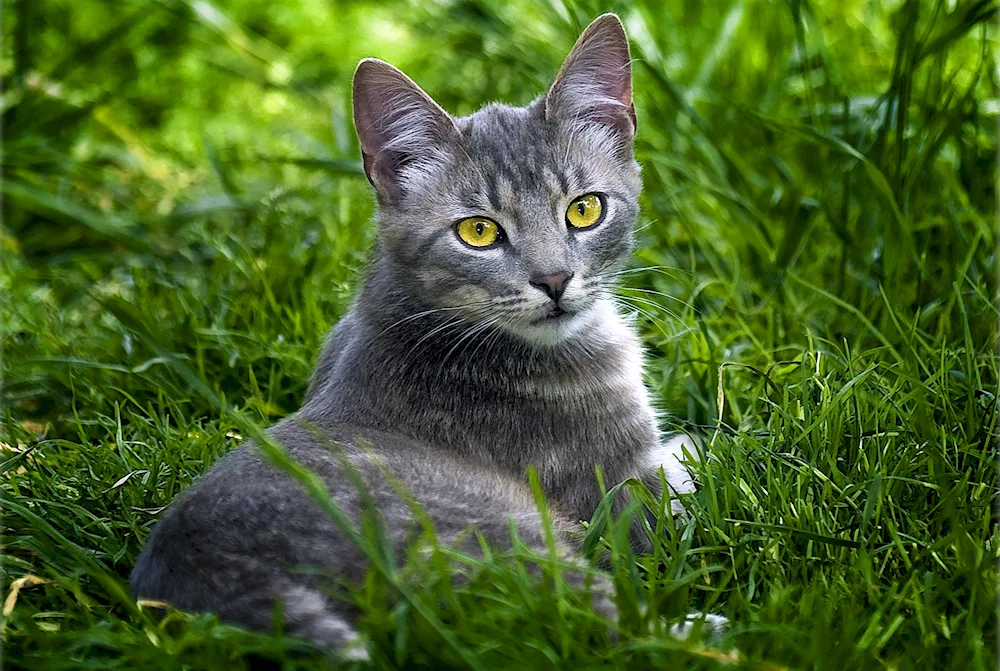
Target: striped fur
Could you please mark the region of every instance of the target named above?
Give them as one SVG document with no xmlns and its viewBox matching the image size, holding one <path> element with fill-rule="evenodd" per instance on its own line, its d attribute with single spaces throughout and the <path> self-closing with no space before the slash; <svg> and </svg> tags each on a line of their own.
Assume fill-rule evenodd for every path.
<svg viewBox="0 0 1000 671">
<path fill-rule="evenodd" d="M 523 474 L 534 464 L 553 509 L 562 553 L 574 556 L 570 530 L 593 513 L 601 495 L 593 471 L 601 467 L 608 483 L 638 476 L 658 490 L 660 465 L 677 491 L 690 491 L 691 483 L 677 459 L 679 443 L 663 444 L 642 375 L 642 351 L 634 328 L 616 312 L 610 296 L 612 281 L 631 255 L 640 186 L 639 168 L 632 155 L 634 127 L 627 43 L 618 18 L 608 14 L 594 22 L 577 43 L 549 93 L 524 108 L 493 104 L 466 118 L 452 118 L 400 71 L 380 61 L 362 61 L 355 78 L 355 116 L 366 170 L 378 198 L 379 244 L 355 306 L 331 333 L 301 411 L 269 431 L 291 454 L 325 481 L 334 499 L 350 515 L 358 517 L 363 503 L 329 446 L 335 443 L 364 480 L 382 514 L 387 533 L 400 558 L 418 523 L 383 473 L 389 469 L 434 520 L 439 539 L 475 553 L 467 532 L 472 526 L 497 547 L 508 545 L 511 519 L 526 544 L 543 549 L 545 536 Z M 133 593 L 188 609 L 217 611 L 224 619 L 257 628 L 271 628 L 276 604 L 282 603 L 287 630 L 333 650 L 357 645 L 353 610 L 330 594 L 338 584 L 360 582 L 367 567 L 362 554 L 299 488 L 279 474 L 248 444 L 227 456 L 171 506 L 151 536 L 132 575 Z M 456 238 L 455 222 L 473 215 L 490 217 L 505 229 L 508 242 L 491 249 L 472 249 Z M 591 191 L 604 194 L 607 215 L 598 227 L 577 231 L 566 227 L 565 210 L 574 199 Z M 573 273 L 557 302 L 531 282 L 559 272 Z M 594 599 L 598 611 L 614 618 L 608 581 L 597 581 Z"/>
</svg>

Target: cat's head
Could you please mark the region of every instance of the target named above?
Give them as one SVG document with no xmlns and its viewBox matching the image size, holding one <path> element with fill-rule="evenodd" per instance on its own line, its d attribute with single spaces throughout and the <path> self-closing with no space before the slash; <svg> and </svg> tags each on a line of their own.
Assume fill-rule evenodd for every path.
<svg viewBox="0 0 1000 671">
<path fill-rule="evenodd" d="M 490 328 L 501 328 L 532 344 L 546 346 L 564 341 L 593 316 L 595 302 L 607 297 L 612 279 L 631 254 L 641 180 L 632 148 L 636 125 L 627 38 L 618 17 L 610 13 L 595 20 L 580 37 L 546 95 L 523 108 L 492 104 L 467 117 L 452 117 L 402 72 L 385 62 L 368 58 L 360 63 L 354 78 L 354 113 L 366 173 L 377 193 L 379 232 L 383 252 L 404 288 L 432 307 Z"/>
</svg>

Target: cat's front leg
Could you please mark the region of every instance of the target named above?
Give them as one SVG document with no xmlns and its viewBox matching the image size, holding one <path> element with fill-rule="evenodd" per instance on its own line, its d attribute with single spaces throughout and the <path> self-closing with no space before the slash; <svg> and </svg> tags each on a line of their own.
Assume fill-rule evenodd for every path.
<svg viewBox="0 0 1000 671">
<path fill-rule="evenodd" d="M 671 500 L 671 509 L 674 514 L 684 513 L 684 508 L 678 497 L 681 494 L 689 494 L 695 491 L 695 479 L 681 460 L 697 459 L 699 454 L 697 440 L 686 434 L 676 434 L 663 441 L 648 452 L 645 465 L 646 469 L 643 479 L 655 494 L 660 491 L 659 469 L 662 467 Z"/>
</svg>

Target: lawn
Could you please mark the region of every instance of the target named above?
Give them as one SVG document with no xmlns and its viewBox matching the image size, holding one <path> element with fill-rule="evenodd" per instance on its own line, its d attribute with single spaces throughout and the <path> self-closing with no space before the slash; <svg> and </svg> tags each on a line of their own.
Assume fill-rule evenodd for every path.
<svg viewBox="0 0 1000 671">
<path fill-rule="evenodd" d="M 299 407 L 324 336 L 349 307 L 374 238 L 372 207 L 351 121 L 350 79 L 359 58 L 376 55 L 401 67 L 452 113 L 465 114 L 494 99 L 524 104 L 543 91 L 582 28 L 603 11 L 619 12 L 631 37 L 644 194 L 634 263 L 619 287 L 620 302 L 636 315 L 647 353 L 648 382 L 668 428 L 700 434 L 707 447 L 685 517 L 658 517 L 653 554 L 633 557 L 621 539 L 627 521 L 595 517 L 587 547 L 609 548 L 622 618 L 614 635 L 563 582 L 532 577 L 523 548 L 475 562 L 440 551 L 374 572 L 355 595 L 375 655 L 369 668 L 525 668 L 988 669 L 997 659 L 997 395 L 997 123 L 997 4 L 992 0 L 866 0 L 559 2 L 476 0 L 335 2 L 331 0 L 6 0 L 3 4 L 3 226 L 0 230 L 0 506 L 3 516 L 3 656 L 8 669 L 237 669 L 265 658 L 281 668 L 326 669 L 327 660 L 291 638 L 240 631 L 207 615 L 157 611 L 130 599 L 126 580 L 140 547 L 164 507 L 221 454 Z M 665 630 L 691 609 L 724 614 L 733 625 L 719 640 L 678 642 Z M 449 574 L 459 571 L 471 577 L 455 587 Z"/>
</svg>

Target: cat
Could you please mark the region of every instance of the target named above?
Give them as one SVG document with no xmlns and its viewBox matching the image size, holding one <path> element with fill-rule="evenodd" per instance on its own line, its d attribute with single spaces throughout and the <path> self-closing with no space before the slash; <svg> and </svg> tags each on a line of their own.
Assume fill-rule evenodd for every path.
<svg viewBox="0 0 1000 671">
<path fill-rule="evenodd" d="M 593 514 L 601 498 L 595 466 L 609 484 L 636 476 L 658 494 L 664 476 L 672 496 L 693 491 L 693 482 L 680 460 L 693 451 L 682 435 L 665 441 L 643 380 L 642 349 L 635 329 L 612 303 L 613 284 L 631 256 L 641 173 L 632 149 L 636 128 L 628 41 L 618 16 L 606 13 L 582 33 L 548 92 L 523 108 L 494 103 L 467 117 L 453 118 L 401 71 L 378 59 L 361 60 L 353 81 L 354 116 L 365 172 L 377 198 L 378 245 L 358 297 L 329 336 L 300 411 L 268 430 L 289 455 L 319 475 L 338 505 L 357 520 L 362 502 L 338 459 L 345 458 L 371 491 L 393 546 L 400 556 L 414 529 L 413 513 L 385 477 L 386 468 L 427 511 L 443 543 L 460 543 L 471 526 L 497 547 L 509 547 L 511 519 L 523 543 L 543 551 L 544 531 L 524 472 L 533 465 L 552 509 L 562 554 L 578 562 L 571 531 Z M 279 604 L 286 631 L 328 648 L 362 656 L 351 606 L 330 597 L 320 572 L 358 584 L 368 568 L 363 555 L 306 493 L 247 444 L 228 454 L 170 506 L 149 537 L 131 577 L 132 594 L 187 610 L 216 612 L 222 620 L 269 630 Z M 613 619 L 610 583 L 598 579 L 592 594 L 596 610 Z"/>
</svg>

